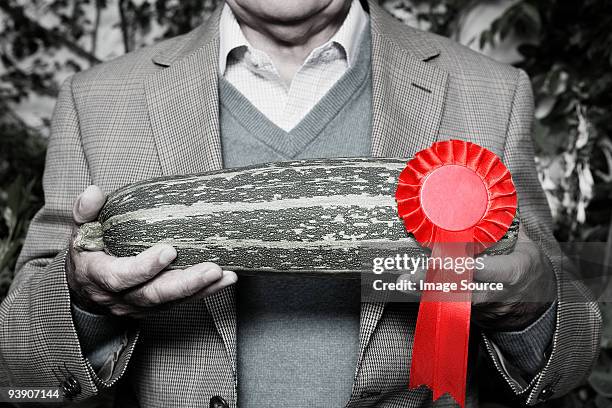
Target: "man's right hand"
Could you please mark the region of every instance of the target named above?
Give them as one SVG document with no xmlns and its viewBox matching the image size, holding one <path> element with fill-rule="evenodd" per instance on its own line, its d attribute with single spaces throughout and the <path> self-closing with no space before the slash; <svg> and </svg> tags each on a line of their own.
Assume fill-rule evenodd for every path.
<svg viewBox="0 0 612 408">
<path fill-rule="evenodd" d="M 223 271 L 217 264 L 206 262 L 185 269 L 163 270 L 176 258 L 176 251 L 172 246 L 165 244 L 158 244 L 133 257 L 113 257 L 101 251 L 77 251 L 71 243 L 66 269 L 67 282 L 72 292 L 73 301 L 80 307 L 93 313 L 135 317 L 141 317 L 156 310 L 165 309 L 174 303 L 206 297 L 236 282 L 237 276 L 233 271 Z M 95 220 L 106 199 L 104 194 L 97 186 L 89 186 L 77 199 L 73 207 L 73 217 L 75 224 L 75 232 L 78 225 Z"/>
</svg>

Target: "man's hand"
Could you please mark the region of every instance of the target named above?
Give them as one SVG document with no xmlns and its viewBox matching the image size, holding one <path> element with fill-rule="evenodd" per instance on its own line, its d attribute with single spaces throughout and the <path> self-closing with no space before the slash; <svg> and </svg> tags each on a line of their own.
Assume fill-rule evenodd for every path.
<svg viewBox="0 0 612 408">
<path fill-rule="evenodd" d="M 152 311 L 166 308 L 174 303 L 206 297 L 236 282 L 237 278 L 236 273 L 229 271 L 222 271 L 218 265 L 211 263 L 203 263 L 181 270 L 163 270 L 176 258 L 176 251 L 171 245 L 159 244 L 144 251 L 136 256 L 120 258 L 108 255 L 103 252 L 79 252 L 71 245 L 66 267 L 67 280 L 75 303 L 86 310 L 96 313 L 135 317 L 141 317 Z M 89 186 L 76 200 L 73 209 L 73 218 L 76 226 L 96 219 L 106 199 L 104 194 L 97 186 Z"/>
<path fill-rule="evenodd" d="M 483 259 L 484 268 L 480 270 L 474 270 L 474 280 L 484 282 L 499 282 L 504 284 L 504 291 L 490 291 L 478 293 L 474 292 L 473 297 L 474 306 L 472 315 L 475 322 L 485 329 L 500 331 L 514 331 L 524 329 L 537 319 L 550 305 L 556 298 L 556 283 L 551 264 L 539 248 L 521 229 L 518 238 L 514 251 L 509 255 L 488 256 Z"/>
</svg>

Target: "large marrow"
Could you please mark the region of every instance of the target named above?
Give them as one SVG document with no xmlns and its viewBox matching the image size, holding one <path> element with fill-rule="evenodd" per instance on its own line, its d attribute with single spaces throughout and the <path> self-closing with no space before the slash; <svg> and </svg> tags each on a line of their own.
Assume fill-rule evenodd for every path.
<svg viewBox="0 0 612 408">
<path fill-rule="evenodd" d="M 210 260 L 230 270 L 305 273 L 347 273 L 371 270 L 372 258 L 406 253 L 416 256 L 424 253 L 412 236 L 405 231 L 402 221 L 398 218 L 394 196 L 398 176 L 406 163 L 407 159 L 365 158 L 290 161 L 192 175 L 158 178 L 140 182 L 121 188 L 110 195 L 97 222 L 86 224 L 80 229 L 76 242 L 83 249 L 96 250 L 103 249 L 114 256 L 132 256 L 159 242 L 169 243 L 177 249 L 178 256 L 170 267 L 179 268 Z M 513 246 L 518 230 L 516 219 L 509 232 L 489 253 L 506 252 Z"/>
</svg>

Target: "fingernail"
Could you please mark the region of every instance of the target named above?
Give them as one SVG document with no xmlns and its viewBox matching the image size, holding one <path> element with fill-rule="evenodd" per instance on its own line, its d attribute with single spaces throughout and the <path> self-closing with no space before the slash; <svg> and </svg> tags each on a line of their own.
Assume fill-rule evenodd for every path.
<svg viewBox="0 0 612 408">
<path fill-rule="evenodd" d="M 237 282 L 238 277 L 237 276 L 235 273 L 232 273 L 229 277 L 229 281 L 228 286 Z"/>
<path fill-rule="evenodd" d="M 81 213 L 82 213 L 83 208 L 82 201 L 82 195 L 79 195 L 77 199 L 77 208 L 80 214 Z"/>
<path fill-rule="evenodd" d="M 173 248 L 167 248 L 163 250 L 159 256 L 159 262 L 164 265 L 168 264 L 173 260 L 174 260 L 177 254 L 176 255 L 176 250 Z"/>
<path fill-rule="evenodd" d="M 91 191 L 93 187 L 93 186 L 90 185 L 82 192 L 78 199 L 79 201 L 78 205 L 79 211 L 83 212 L 85 209 L 83 203 L 83 197 L 88 197 L 91 195 Z"/>
</svg>

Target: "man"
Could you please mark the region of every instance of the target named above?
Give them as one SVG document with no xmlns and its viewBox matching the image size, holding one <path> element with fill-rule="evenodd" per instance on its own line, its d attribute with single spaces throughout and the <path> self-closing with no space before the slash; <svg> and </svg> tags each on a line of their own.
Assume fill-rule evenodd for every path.
<svg viewBox="0 0 612 408">
<path fill-rule="evenodd" d="M 314 157 L 367 156 L 409 157 L 440 139 L 468 139 L 499 154 L 512 173 L 518 192 L 523 233 L 513 254 L 487 258 L 476 279 L 506 282 L 515 296 L 475 305 L 473 342 L 481 344 L 500 377 L 521 402 L 532 404 L 563 394 L 582 381 L 597 355 L 601 320 L 596 304 L 588 300 L 585 290 L 565 277 L 551 232 L 549 212 L 535 173 L 530 135 L 533 110 L 530 86 L 526 73 L 485 58 L 443 38 L 406 27 L 389 16 L 375 4 L 341 0 L 227 0 L 204 25 L 190 33 L 135 52 L 72 77 L 64 84 L 55 110 L 45 175 L 45 204 L 32 223 L 12 289 L 0 311 L 0 384 L 16 386 L 53 386 L 62 380 L 68 398 L 85 399 L 108 387 L 119 386 L 119 405 L 151 407 L 228 407 L 283 406 L 417 407 L 431 404 L 427 391 L 407 389 L 412 343 L 418 303 L 360 303 L 357 283 L 324 279 L 242 277 L 208 263 L 177 271 L 163 270 L 177 254 L 169 245 L 159 245 L 133 258 L 117 259 L 102 253 L 80 253 L 71 248 L 70 237 L 74 225 L 95 219 L 107 193 L 125 184 L 160 175 L 183 174 L 269 161 Z M 467 404 L 475 403 L 474 378 L 470 375 Z M 543 303 L 527 302 L 535 293 L 541 294 Z"/>
</svg>

